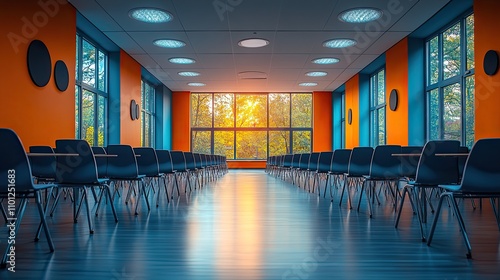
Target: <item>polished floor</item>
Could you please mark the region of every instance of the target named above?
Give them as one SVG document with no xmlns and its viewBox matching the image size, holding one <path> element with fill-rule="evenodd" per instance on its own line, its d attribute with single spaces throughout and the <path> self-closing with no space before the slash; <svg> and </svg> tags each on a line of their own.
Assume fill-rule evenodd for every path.
<svg viewBox="0 0 500 280">
<path fill-rule="evenodd" d="M 461 204 L 472 245 L 473 259 L 469 260 L 465 257 L 466 250 L 454 216 L 445 208 L 431 247 L 420 241 L 417 219 L 412 214 L 410 204 L 405 206 L 399 228 L 394 229 L 395 214 L 389 202 L 383 199 L 381 205 L 374 205 L 374 218 L 368 218 L 366 203 L 362 203 L 360 212 L 348 209 L 346 204 L 339 207 L 336 193 L 334 203 L 268 175 L 261 170 L 232 170 L 224 177 L 200 190 L 176 198 L 168 204 L 165 198 L 148 214 L 142 201 L 139 216 L 134 216 L 133 205 L 125 205 L 123 196 L 116 201 L 119 222 L 115 224 L 108 206 L 95 221 L 95 234 L 89 235 L 85 215 L 75 225 L 72 220 L 70 200 L 62 201 L 49 223 L 56 250 L 50 254 L 43 234 L 40 242 L 34 244 L 33 239 L 38 221 L 35 203 L 30 203 L 16 241 L 16 273 L 0 270 L 0 279 L 253 279 L 496 279 L 500 279 L 500 234 L 489 203 L 484 203 L 483 208 L 473 211 L 469 201 Z M 0 233 L 0 249 L 5 250 L 7 231 L 5 227 Z"/>
</svg>

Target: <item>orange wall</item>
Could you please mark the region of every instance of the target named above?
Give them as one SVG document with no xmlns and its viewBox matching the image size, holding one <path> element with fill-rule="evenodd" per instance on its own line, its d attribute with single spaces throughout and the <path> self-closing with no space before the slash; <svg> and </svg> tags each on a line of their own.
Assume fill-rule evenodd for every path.
<svg viewBox="0 0 500 280">
<path fill-rule="evenodd" d="M 190 151 L 190 92 L 173 92 L 172 97 L 172 150 Z"/>
<path fill-rule="evenodd" d="M 332 134 L 333 136 L 332 127 L 333 122 L 332 117 L 332 92 L 313 92 L 313 110 L 314 114 L 313 119 L 313 152 L 331 151 L 332 147 Z"/>
<path fill-rule="evenodd" d="M 359 146 L 359 74 L 357 74 L 345 83 L 345 100 L 346 104 L 345 113 L 346 126 L 345 130 L 346 136 L 346 148 L 351 148 Z M 352 123 L 348 125 L 348 112 L 350 108 L 352 111 Z"/>
<path fill-rule="evenodd" d="M 500 9 L 500 2 L 496 1 L 474 0 L 475 29 L 475 91 L 475 140 L 488 137 L 500 137 L 500 112 L 499 108 L 500 100 L 500 71 L 493 76 L 489 76 L 484 73 L 483 66 L 483 60 L 484 56 L 488 50 L 496 50 L 500 55 L 500 37 L 495 35 L 498 31 L 500 25 L 498 21 L 498 12 Z"/>
<path fill-rule="evenodd" d="M 1 87 L 0 98 L 2 105 L 0 112 L 0 127 L 7 127 L 13 129 L 18 134 L 26 148 L 32 145 L 47 145 L 54 146 L 56 138 L 75 138 L 75 79 L 74 75 L 76 48 L 76 13 L 74 8 L 67 3 L 61 4 L 55 1 L 53 6 L 46 10 L 35 1 L 3 1 L 0 8 L 3 12 L 0 21 L 0 33 L 2 37 L 0 41 L 0 59 L 2 66 L 0 70 L 0 81 Z M 69 85 L 67 91 L 61 92 L 56 88 L 53 74 L 46 87 L 38 87 L 32 82 L 27 69 L 27 50 L 30 42 L 36 39 L 45 43 L 50 53 L 53 71 L 56 60 L 61 60 L 65 62 L 69 71 Z"/>
<path fill-rule="evenodd" d="M 134 147 L 140 146 L 141 142 L 141 120 L 132 120 L 130 114 L 130 102 L 134 99 L 139 106 L 140 109 L 141 104 L 141 66 L 130 56 L 122 50 L 120 52 L 120 98 L 121 107 L 120 118 L 120 127 L 121 125 L 120 134 L 120 140 L 121 144 L 130 145 Z"/>
<path fill-rule="evenodd" d="M 408 145 L 408 39 L 406 38 L 401 41 L 389 49 L 386 53 L 386 127 L 387 144 Z M 389 108 L 389 100 L 391 89 L 397 89 L 399 99 L 396 111 L 391 111 Z"/>
</svg>

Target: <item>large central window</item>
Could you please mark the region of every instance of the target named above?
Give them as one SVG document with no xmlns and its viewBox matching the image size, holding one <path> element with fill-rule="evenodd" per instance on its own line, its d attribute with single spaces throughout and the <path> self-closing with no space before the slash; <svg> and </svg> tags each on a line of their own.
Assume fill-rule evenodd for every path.
<svg viewBox="0 0 500 280">
<path fill-rule="evenodd" d="M 191 146 L 193 152 L 226 155 L 227 159 L 265 159 L 269 156 L 283 154 L 311 152 L 312 125 L 312 93 L 273 93 L 251 94 L 243 93 L 239 94 L 229 93 L 191 93 Z"/>
</svg>

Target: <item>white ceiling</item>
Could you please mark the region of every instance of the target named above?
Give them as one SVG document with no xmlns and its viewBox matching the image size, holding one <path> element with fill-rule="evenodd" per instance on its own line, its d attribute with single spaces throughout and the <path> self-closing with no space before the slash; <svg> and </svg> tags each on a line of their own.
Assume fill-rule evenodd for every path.
<svg viewBox="0 0 500 280">
<path fill-rule="evenodd" d="M 396 43 L 412 32 L 451 0 L 253 0 L 134 0 L 69 0 L 84 16 L 116 44 L 134 58 L 152 74 L 173 91 L 234 92 L 282 92 L 333 91 Z M 375 7 L 383 10 L 384 16 L 376 22 L 364 24 L 351 24 L 339 21 L 338 16 L 342 11 L 355 7 Z M 169 11 L 174 17 L 173 21 L 157 25 L 139 22 L 129 17 L 129 10 L 138 7 L 155 7 Z M 345 49 L 327 49 L 322 46 L 323 41 L 334 38 L 352 38 L 358 40 L 358 45 Z M 238 43 L 242 38 L 263 38 L 271 41 L 268 46 L 256 49 L 239 48 Z M 166 38 L 183 40 L 187 45 L 179 49 L 164 49 L 153 45 L 153 40 Z M 259 71 L 267 74 L 267 79 L 244 80 L 239 78 L 238 72 Z M 173 65 L 167 60 L 175 56 L 188 57 L 197 60 L 193 65 Z M 338 58 L 341 62 L 331 65 L 315 65 L 310 60 L 325 56 Z M 177 73 L 185 70 L 193 70 L 202 73 L 197 77 L 181 77 Z M 305 73 L 316 70 L 327 71 L 327 77 L 306 77 Z M 318 86 L 305 88 L 297 85 L 303 82 L 317 82 Z M 188 82 L 206 83 L 205 87 L 189 87 Z"/>
</svg>

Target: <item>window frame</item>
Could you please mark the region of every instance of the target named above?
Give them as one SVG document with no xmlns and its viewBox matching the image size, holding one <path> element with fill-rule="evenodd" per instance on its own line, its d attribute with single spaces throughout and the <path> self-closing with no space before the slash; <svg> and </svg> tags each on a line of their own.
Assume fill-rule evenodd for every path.
<svg viewBox="0 0 500 280">
<path fill-rule="evenodd" d="M 445 139 L 444 108 L 444 96 L 446 88 L 458 84 L 460 88 L 460 139 L 461 145 L 465 145 L 471 147 L 474 141 L 467 142 L 468 132 L 466 123 L 468 118 L 467 109 L 467 82 L 469 78 L 475 79 L 475 61 L 473 68 L 469 69 L 467 64 L 468 60 L 467 54 L 469 50 L 468 49 L 467 19 L 475 14 L 471 10 L 462 14 L 441 28 L 425 39 L 425 86 L 426 108 L 426 137 L 427 141 L 432 140 L 440 140 Z M 444 42 L 443 37 L 445 32 L 449 29 L 460 23 L 460 56 L 460 73 L 454 76 L 444 79 Z M 431 79 L 432 71 L 430 71 L 431 63 L 430 41 L 437 38 L 438 44 L 438 73 L 437 82 L 431 84 Z M 438 101 L 438 119 L 437 138 L 431 137 L 433 133 L 431 123 L 431 101 L 430 94 L 437 89 Z M 472 138 L 474 138 L 474 128 L 472 128 Z M 475 117 L 473 116 L 472 122 L 475 123 Z M 475 90 L 475 84 L 472 89 Z"/>
<path fill-rule="evenodd" d="M 370 126 L 370 144 L 373 148 L 379 145 L 385 145 L 387 142 L 387 129 L 386 125 L 387 121 L 387 105 L 386 82 L 386 76 L 385 65 L 375 71 L 370 75 L 369 84 L 370 107 L 369 111 L 370 121 L 369 128 Z M 378 76 L 383 71 L 384 78 L 383 85 L 383 89 L 384 101 L 381 103 L 378 102 L 380 90 Z M 384 121 L 383 125 L 384 135 L 383 143 L 380 143 L 380 131 L 379 114 L 382 109 L 384 112 Z M 373 125 L 376 120 L 377 125 Z"/>
<path fill-rule="evenodd" d="M 227 160 L 265 160 L 270 154 L 270 133 L 277 131 L 285 131 L 289 133 L 288 137 L 289 149 L 286 153 L 294 153 L 293 140 L 293 133 L 303 131 L 310 133 L 310 139 L 309 150 L 312 151 L 313 135 L 313 117 L 312 92 L 283 93 L 281 92 L 257 93 L 241 93 L 217 92 L 213 93 L 199 92 L 192 92 L 190 98 L 190 107 L 192 107 L 192 101 L 193 95 L 200 94 L 211 95 L 211 114 L 212 122 L 211 127 L 194 127 L 192 122 L 190 122 L 190 143 L 191 151 L 195 148 L 193 144 L 193 132 L 197 131 L 201 132 L 206 131 L 210 131 L 210 153 L 215 154 L 215 132 L 222 131 L 228 131 L 233 132 L 233 157 Z M 266 95 L 266 114 L 267 116 L 266 125 L 262 127 L 237 127 L 237 104 L 236 100 L 238 95 Z M 237 132 L 242 132 L 240 131 L 266 132 L 266 145 L 267 149 L 265 157 L 259 159 L 241 158 L 237 158 Z M 273 94 L 285 94 L 289 95 L 289 126 L 281 127 L 270 127 L 270 103 L 269 96 Z M 233 127 L 214 127 L 215 121 L 215 104 L 215 94 L 233 94 Z M 311 96 L 311 122 L 310 127 L 293 127 L 292 122 L 293 110 L 293 94 L 306 94 Z M 193 117 L 193 108 L 190 108 L 190 116 Z"/>
<path fill-rule="evenodd" d="M 83 113 L 82 103 L 83 97 L 83 90 L 87 91 L 93 94 L 94 99 L 93 118 L 94 124 L 94 136 L 92 145 L 95 146 L 101 145 L 106 147 L 108 139 L 108 112 L 109 90 L 109 52 L 103 48 L 88 36 L 79 30 L 76 31 L 76 54 L 75 85 L 75 105 L 78 116 L 75 116 L 75 139 L 85 139 L 86 137 L 82 135 Z M 83 44 L 85 41 L 94 47 L 96 52 L 95 59 L 95 70 L 94 72 L 95 86 L 88 84 L 83 81 Z M 103 127 L 103 142 L 99 144 L 99 129 L 95 129 L 99 127 L 100 120 L 98 107 L 100 98 L 104 98 L 104 110 L 102 115 Z M 105 61 L 104 64 L 104 84 L 103 91 L 99 87 L 100 80 L 99 75 L 100 69 L 99 54 L 104 54 Z"/>
<path fill-rule="evenodd" d="M 143 77 L 142 76 L 141 83 L 141 110 L 140 108 L 141 116 L 140 114 L 141 120 L 141 146 L 146 147 L 155 147 L 156 143 L 155 139 L 156 135 L 156 85 L 152 83 Z M 149 143 L 146 143 L 146 134 L 145 115 L 148 115 L 150 123 L 149 124 L 150 131 L 149 132 Z M 146 96 L 145 97 L 146 91 L 146 87 L 149 87 L 150 90 L 152 90 L 151 95 L 149 99 L 152 104 L 145 104 Z M 151 107 L 152 111 L 146 109 Z"/>
</svg>

